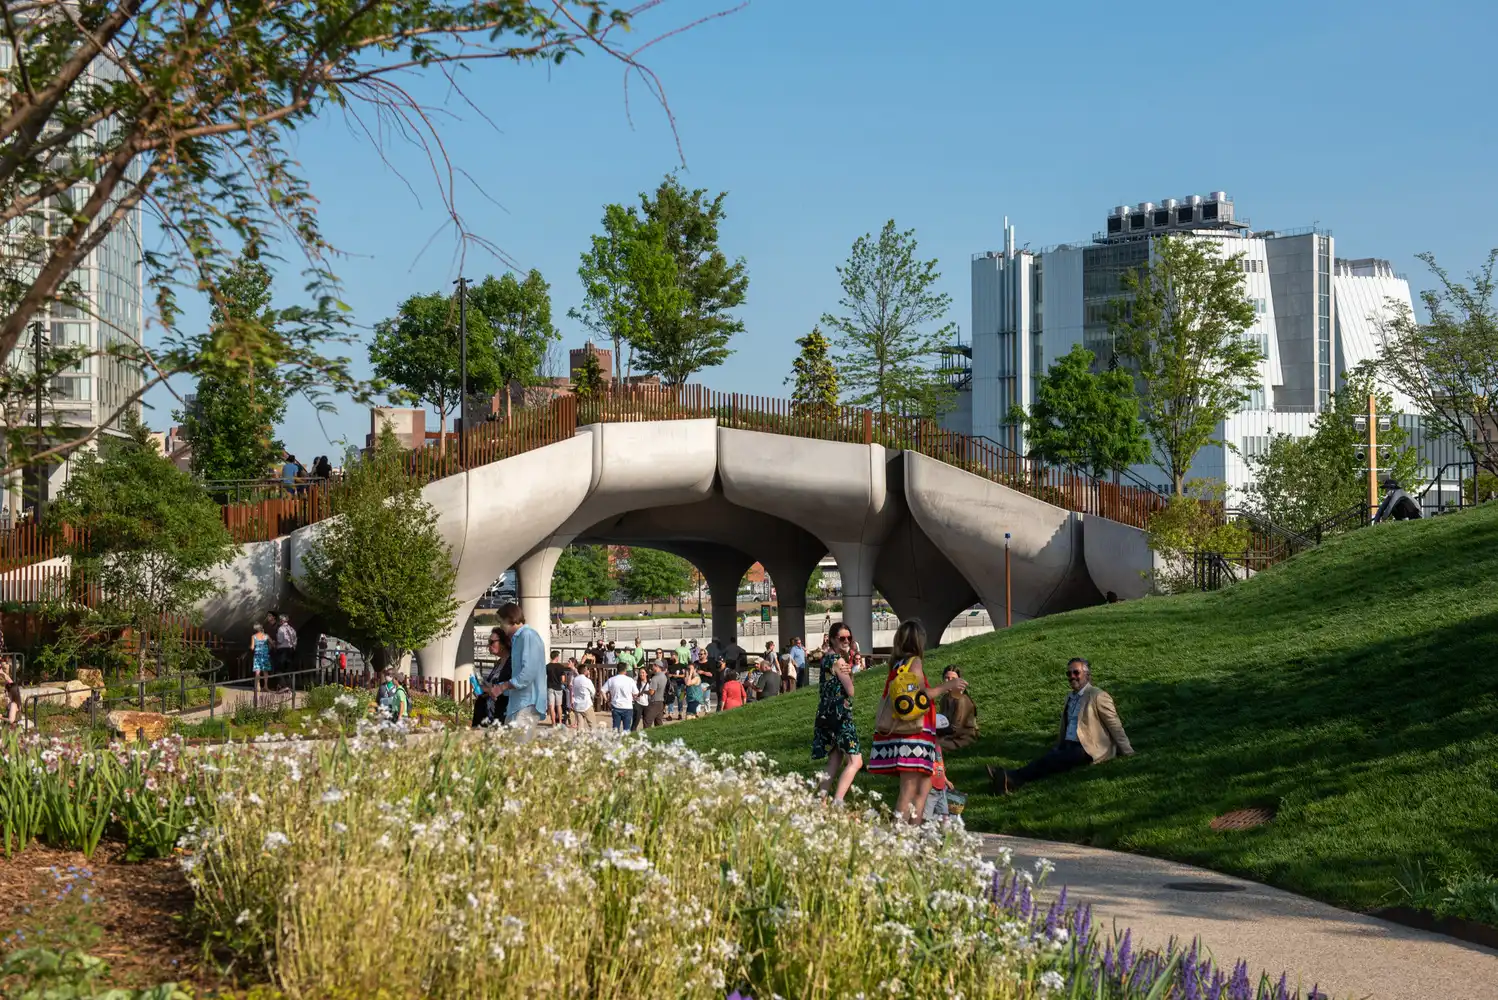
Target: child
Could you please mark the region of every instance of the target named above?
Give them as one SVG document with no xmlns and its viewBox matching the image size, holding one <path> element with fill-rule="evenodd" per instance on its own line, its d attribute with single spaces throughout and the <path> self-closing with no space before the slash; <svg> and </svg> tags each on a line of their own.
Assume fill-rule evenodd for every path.
<svg viewBox="0 0 1498 1000">
<path fill-rule="evenodd" d="M 927 684 L 923 671 L 922 659 L 926 637 L 924 629 L 919 620 L 911 619 L 902 623 L 896 631 L 891 649 L 891 664 L 878 714 L 868 770 L 872 773 L 898 776 L 899 790 L 895 808 L 897 819 L 914 824 L 922 821 L 939 754 L 936 738 L 936 700 L 949 692 L 960 693 L 966 689 L 967 682 L 959 677 L 932 688 Z M 926 699 L 924 710 L 918 715 L 903 717 L 897 709 L 890 688 L 903 669 L 902 682 L 914 684 L 916 692 L 924 692 Z"/>
</svg>

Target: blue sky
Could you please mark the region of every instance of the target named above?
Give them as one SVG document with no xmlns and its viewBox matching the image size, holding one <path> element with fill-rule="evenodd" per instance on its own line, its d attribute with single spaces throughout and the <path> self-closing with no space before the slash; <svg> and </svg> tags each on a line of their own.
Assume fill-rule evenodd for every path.
<svg viewBox="0 0 1498 1000">
<path fill-rule="evenodd" d="M 1038 247 L 1090 237 L 1114 205 L 1225 189 L 1258 228 L 1329 227 L 1342 257 L 1388 257 L 1421 289 L 1431 283 L 1414 254 L 1429 249 L 1458 274 L 1471 270 L 1498 241 L 1498 123 L 1492 41 L 1498 34 L 1498 8 L 1484 3 L 1177 3 L 895 3 L 884 0 L 752 0 L 744 9 L 652 47 L 647 62 L 660 75 L 676 118 L 688 186 L 728 191 L 722 247 L 749 262 L 750 286 L 734 357 L 699 378 L 718 389 L 778 396 L 800 337 L 839 299 L 836 271 L 856 237 L 892 219 L 917 233 L 923 256 L 937 258 L 964 339 L 969 327 L 968 261 L 972 253 L 1001 246 L 1004 215 L 1017 226 L 1019 243 Z M 636 80 L 627 116 L 621 64 L 595 54 L 555 67 L 484 66 L 464 75 L 464 89 L 489 122 L 434 82 L 415 83 L 416 92 L 449 115 L 439 126 L 453 162 L 481 183 L 458 182 L 458 206 L 471 228 L 550 280 L 564 349 L 581 345 L 585 332 L 565 314 L 579 298 L 576 264 L 608 201 L 631 201 L 681 162 L 665 115 Z M 398 143 L 386 153 L 404 181 L 338 116 L 303 131 L 297 146 L 329 236 L 348 256 L 336 265 L 356 321 L 367 329 L 410 294 L 448 288 L 458 269 L 455 242 L 423 155 Z M 317 420 L 305 403 L 291 406 L 281 437 L 304 462 L 368 431 L 368 410 L 344 400 L 337 414 Z M 726 6 L 700 0 L 673 0 L 639 18 L 634 35 L 643 41 Z M 482 251 L 470 250 L 464 272 L 476 278 L 505 266 Z M 158 391 L 146 422 L 165 427 L 173 403 Z M 277 298 L 290 305 L 301 282 L 288 272 Z"/>
</svg>

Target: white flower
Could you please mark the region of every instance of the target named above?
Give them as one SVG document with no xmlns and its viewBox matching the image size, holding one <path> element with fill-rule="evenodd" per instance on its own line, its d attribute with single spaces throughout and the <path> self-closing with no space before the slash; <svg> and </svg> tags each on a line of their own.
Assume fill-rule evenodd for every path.
<svg viewBox="0 0 1498 1000">
<path fill-rule="evenodd" d="M 241 926 L 251 919 L 251 915 L 249 909 L 243 909 L 238 915 L 235 920 L 236 926 Z"/>
<path fill-rule="evenodd" d="M 347 832 L 348 828 L 343 822 L 333 822 L 332 827 L 334 832 L 341 835 Z"/>
<path fill-rule="evenodd" d="M 251 804 L 257 806 L 263 805 L 263 801 L 259 795 L 251 791 L 246 797 L 246 800 Z"/>
<path fill-rule="evenodd" d="M 1065 984 L 1063 978 L 1057 971 L 1051 970 L 1044 973 L 1040 979 L 1040 986 L 1047 991 L 1063 989 Z"/>
<path fill-rule="evenodd" d="M 341 790 L 334 788 L 323 793 L 320 801 L 324 804 L 332 804 L 342 800 L 345 796 Z"/>
<path fill-rule="evenodd" d="M 266 834 L 263 844 L 263 850 L 268 851 L 272 851 L 284 846 L 289 846 L 290 840 L 285 833 L 277 831 L 272 831 Z"/>
</svg>

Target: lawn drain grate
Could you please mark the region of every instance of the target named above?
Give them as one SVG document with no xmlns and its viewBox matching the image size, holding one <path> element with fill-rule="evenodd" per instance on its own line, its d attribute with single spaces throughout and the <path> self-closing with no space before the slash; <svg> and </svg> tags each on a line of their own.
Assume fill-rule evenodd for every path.
<svg viewBox="0 0 1498 1000">
<path fill-rule="evenodd" d="M 1166 883 L 1164 887 L 1176 891 L 1206 893 L 1226 893 L 1243 891 L 1245 887 L 1241 885 L 1223 882 L 1211 881 L 1187 881 L 1181 882 Z"/>
<path fill-rule="evenodd" d="M 1251 829 L 1267 823 L 1275 817 L 1274 809 L 1256 807 L 1230 811 L 1215 818 L 1209 824 L 1210 828 L 1218 831 Z"/>
</svg>

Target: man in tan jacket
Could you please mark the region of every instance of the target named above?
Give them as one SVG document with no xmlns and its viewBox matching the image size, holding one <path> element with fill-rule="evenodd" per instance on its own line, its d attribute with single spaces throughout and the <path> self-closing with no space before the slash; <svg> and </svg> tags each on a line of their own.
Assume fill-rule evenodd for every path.
<svg viewBox="0 0 1498 1000">
<path fill-rule="evenodd" d="M 1005 794 L 1028 782 L 1090 764 L 1101 763 L 1117 755 L 1128 756 L 1134 753 L 1110 695 L 1092 686 L 1088 661 L 1075 657 L 1068 663 L 1067 676 L 1071 692 L 1061 712 L 1057 743 L 1039 758 L 1015 771 L 987 768 L 995 794 Z"/>
</svg>

